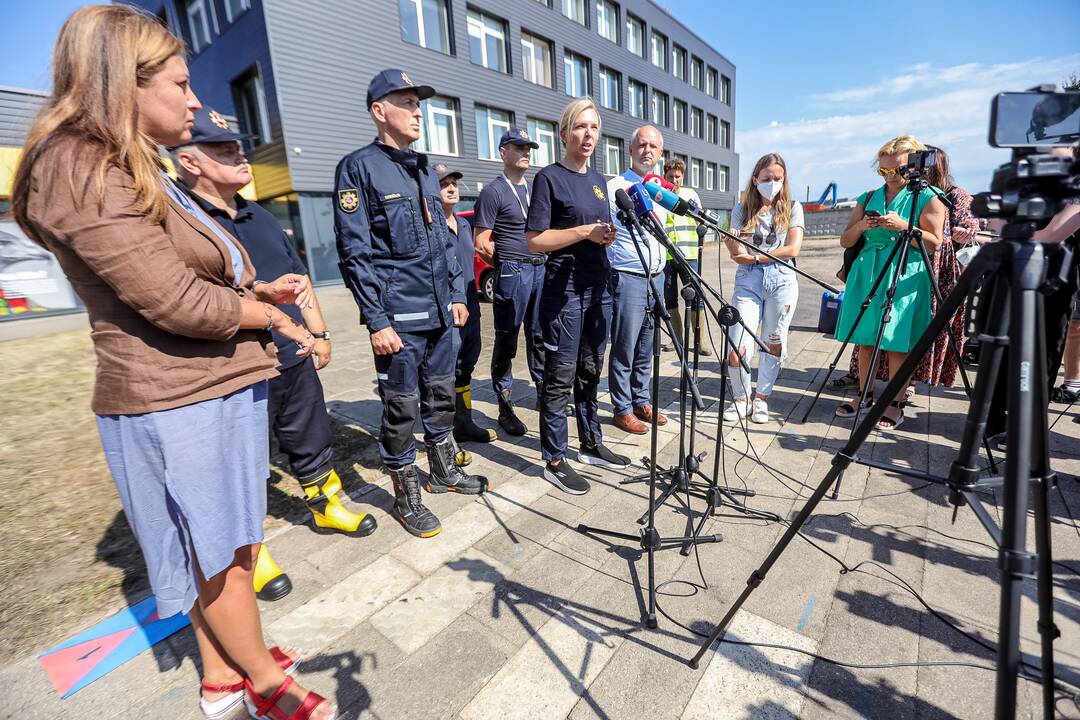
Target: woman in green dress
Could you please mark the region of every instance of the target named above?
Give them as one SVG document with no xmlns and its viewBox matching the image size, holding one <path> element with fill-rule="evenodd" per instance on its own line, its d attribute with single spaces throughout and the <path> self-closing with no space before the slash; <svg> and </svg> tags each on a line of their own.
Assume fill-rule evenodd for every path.
<svg viewBox="0 0 1080 720">
<path fill-rule="evenodd" d="M 910 152 L 927 149 L 911 135 L 902 135 L 881 146 L 877 155 L 878 174 L 884 178 L 884 186 L 860 196 L 841 237 L 841 245 L 845 248 L 854 246 L 861 236 L 865 238 L 865 245 L 851 268 L 846 281 L 845 296 L 835 334 L 838 341 L 846 338 L 854 325 L 862 304 L 880 273 L 885 269 L 885 277 L 850 339 L 859 352 L 860 389 L 873 380 L 867 377 L 874 347 L 881 324 L 886 296 L 899 265 L 899 252 L 886 269 L 890 253 L 901 231 L 906 229 L 912 202 L 916 202 L 916 217 L 927 253 L 932 255 L 941 243 L 946 212 L 943 204 L 930 189 L 923 190 L 916 199 L 909 190 L 902 172 Z M 908 253 L 905 268 L 897 283 L 889 320 L 882 335 L 881 350 L 888 353 L 889 370 L 894 373 L 930 322 L 932 290 L 929 275 L 917 246 L 914 242 Z M 878 423 L 880 429 L 894 429 L 902 423 L 904 392 L 902 388 Z M 854 414 L 856 401 L 841 403 L 835 414 L 843 418 Z"/>
</svg>

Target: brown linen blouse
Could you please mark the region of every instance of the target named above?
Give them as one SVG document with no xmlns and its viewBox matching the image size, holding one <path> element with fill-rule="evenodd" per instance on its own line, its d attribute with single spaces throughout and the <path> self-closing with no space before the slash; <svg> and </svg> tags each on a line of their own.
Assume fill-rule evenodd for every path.
<svg viewBox="0 0 1080 720">
<path fill-rule="evenodd" d="M 34 164 L 27 210 L 33 238 L 56 256 L 62 269 L 87 308 L 98 365 L 91 409 L 99 415 L 138 414 L 173 408 L 223 396 L 277 375 L 275 350 L 269 332 L 239 329 L 241 296 L 248 296 L 255 276 L 251 261 L 239 242 L 235 243 L 245 262 L 240 287 L 235 287 L 229 251 L 211 230 L 170 199 L 164 226 L 151 223 L 136 209 L 133 178 L 115 167 L 107 170 L 104 207 L 99 207 L 92 147 L 74 136 L 55 139 Z"/>
</svg>

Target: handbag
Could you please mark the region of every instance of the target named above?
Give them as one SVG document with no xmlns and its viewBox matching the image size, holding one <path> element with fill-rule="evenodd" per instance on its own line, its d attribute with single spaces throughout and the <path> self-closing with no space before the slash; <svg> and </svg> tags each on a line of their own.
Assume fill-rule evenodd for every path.
<svg viewBox="0 0 1080 720">
<path fill-rule="evenodd" d="M 846 282 L 846 279 L 855 261 L 865 246 L 865 237 L 861 234 L 855 244 L 848 248 L 844 249 L 842 268 L 836 273 L 836 277 L 842 282 Z M 876 190 L 867 191 L 862 207 L 864 211 Z"/>
</svg>

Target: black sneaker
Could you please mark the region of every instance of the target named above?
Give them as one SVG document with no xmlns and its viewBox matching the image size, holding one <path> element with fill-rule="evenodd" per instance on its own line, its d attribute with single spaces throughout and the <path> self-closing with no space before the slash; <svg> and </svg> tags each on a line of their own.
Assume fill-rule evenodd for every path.
<svg viewBox="0 0 1080 720">
<path fill-rule="evenodd" d="M 544 470 L 544 478 L 564 492 L 574 495 L 585 495 L 591 488 L 589 482 L 583 478 L 563 459 L 558 465 L 547 463 Z"/>
<path fill-rule="evenodd" d="M 630 466 L 631 462 L 629 458 L 625 456 L 616 454 L 611 451 L 601 442 L 593 446 L 582 445 L 578 453 L 579 461 L 585 464 L 602 467 L 610 469 L 624 469 Z"/>
</svg>

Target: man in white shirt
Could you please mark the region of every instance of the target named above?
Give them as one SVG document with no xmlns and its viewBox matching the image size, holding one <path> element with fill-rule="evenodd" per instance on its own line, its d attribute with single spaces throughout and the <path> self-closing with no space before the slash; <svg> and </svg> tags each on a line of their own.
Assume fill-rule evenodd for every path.
<svg viewBox="0 0 1080 720">
<path fill-rule="evenodd" d="M 654 328 L 650 302 L 663 301 L 663 273 L 666 255 L 660 242 L 648 234 L 635 240 L 618 219 L 614 199 L 616 191 L 640 182 L 663 157 L 663 139 L 659 130 L 650 124 L 635 130 L 630 143 L 631 169 L 607 182 L 607 192 L 616 229 L 616 238 L 608 250 L 611 272 L 610 278 L 613 301 L 609 366 L 609 389 L 614 409 L 613 424 L 624 431 L 635 434 L 644 434 L 656 411 L 658 425 L 666 424 L 666 418 L 652 407 L 649 394 L 652 365 L 652 348 Z M 666 212 L 658 206 L 653 207 L 662 226 L 666 219 Z"/>
</svg>

